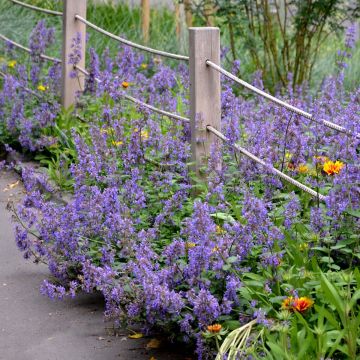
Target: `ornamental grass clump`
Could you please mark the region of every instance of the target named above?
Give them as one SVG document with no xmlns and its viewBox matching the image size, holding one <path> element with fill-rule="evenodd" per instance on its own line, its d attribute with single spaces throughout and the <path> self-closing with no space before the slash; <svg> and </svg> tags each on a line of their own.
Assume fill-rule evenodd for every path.
<svg viewBox="0 0 360 360">
<path fill-rule="evenodd" d="M 344 324 L 349 320 L 355 330 L 359 307 L 356 301 L 360 283 L 357 268 L 360 264 L 359 235 L 359 140 L 326 128 L 258 98 L 248 97 L 236 93 L 232 83 L 224 79 L 222 97 L 222 132 L 235 144 L 239 144 L 269 163 L 327 196 L 326 202 L 322 203 L 296 188 L 219 142 L 213 144 L 204 173 L 208 181 L 200 182 L 191 171 L 190 124 L 157 115 L 126 101 L 122 96 L 124 92 L 154 106 L 186 116 L 188 112 L 189 69 L 182 63 L 177 67 L 150 60 L 144 70 L 145 57 L 124 46 L 114 58 L 107 51 L 100 57 L 90 49 L 90 75 L 74 109 L 60 111 L 56 83 L 59 75 L 57 67 L 41 68 L 38 82 L 23 77 L 25 69 L 20 60 L 3 81 L 0 95 L 1 115 L 4 119 L 1 139 L 29 151 L 38 151 L 37 156 L 47 168 L 50 179 L 71 194 L 69 202 L 54 201 L 54 190 L 47 178 L 35 176 L 29 169 L 22 172 L 27 193 L 19 208 L 14 208 L 16 241 L 25 258 L 48 264 L 51 276 L 41 285 L 41 292 L 53 299 L 74 296 L 81 291 L 100 291 L 105 299 L 105 316 L 117 324 L 140 325 L 145 333 L 162 332 L 171 340 L 184 342 L 194 349 L 199 359 L 213 359 L 216 355 L 243 358 L 286 359 L 299 353 L 305 359 L 348 356 L 351 360 L 360 354 L 356 343 L 357 330 L 346 332 Z M 337 123 L 354 132 L 360 132 L 359 89 L 349 94 L 344 91 L 342 72 L 325 80 L 315 100 L 310 97 L 305 87 L 295 92 L 289 87 L 286 100 L 323 119 Z M 329 159 L 340 159 L 344 166 L 334 175 L 328 175 L 324 168 Z M 334 280 L 339 296 L 328 290 L 322 275 Z M 351 304 L 351 310 L 343 317 L 341 301 Z M 254 86 L 263 87 L 260 75 L 254 74 Z M 23 86 L 35 91 L 35 96 L 28 96 Z M 72 62 L 78 60 L 76 46 Z M 220 159 L 223 165 L 220 171 L 216 165 Z M 340 310 L 333 315 L 334 305 Z M 312 336 L 317 331 L 321 333 L 319 337 Z M 49 87 L 45 92 L 39 86 Z M 80 43 L 78 36 L 73 45 Z"/>
</svg>

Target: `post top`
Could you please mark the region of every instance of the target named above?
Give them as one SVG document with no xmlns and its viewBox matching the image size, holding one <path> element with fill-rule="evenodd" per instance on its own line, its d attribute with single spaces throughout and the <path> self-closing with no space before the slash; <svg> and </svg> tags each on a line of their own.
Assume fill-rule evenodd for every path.
<svg viewBox="0 0 360 360">
<path fill-rule="evenodd" d="M 215 30 L 219 30 L 219 28 L 217 27 L 189 27 L 188 29 L 191 31 L 204 31 Z"/>
</svg>

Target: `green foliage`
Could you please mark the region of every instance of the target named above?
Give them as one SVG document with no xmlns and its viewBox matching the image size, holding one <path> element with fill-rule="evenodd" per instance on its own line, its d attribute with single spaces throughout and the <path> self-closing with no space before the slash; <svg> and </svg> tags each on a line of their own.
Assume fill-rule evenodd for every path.
<svg viewBox="0 0 360 360">
<path fill-rule="evenodd" d="M 134 8 L 130 7 L 126 4 L 120 2 L 113 6 L 110 2 L 98 4 L 89 0 L 87 10 L 87 18 L 88 20 L 114 34 L 122 36 L 132 41 L 139 43 L 143 43 L 141 28 L 141 13 L 139 8 Z M 1 33 L 22 44 L 27 45 L 28 36 L 36 23 L 43 18 L 43 14 L 12 4 L 7 0 L 0 0 L 0 20 L 2 27 Z M 174 19 L 174 14 L 165 8 L 161 9 L 155 8 L 151 10 L 150 46 L 172 52 L 178 51 L 179 45 L 176 35 L 176 31 Z M 89 30 L 88 48 L 93 47 L 101 54 L 107 46 L 113 55 L 119 47 L 119 43 L 90 29 Z M 53 16 L 47 16 L 46 21 L 48 26 L 55 26 L 57 37 L 56 43 L 48 54 L 49 55 L 60 57 L 61 53 L 61 32 L 62 24 L 61 17 Z M 62 1 L 58 0 L 54 1 L 46 0 L 27 1 L 23 1 L 37 6 L 53 10 L 62 11 Z"/>
<path fill-rule="evenodd" d="M 320 55 L 325 49 L 325 44 L 328 46 L 334 43 L 335 37 L 343 32 L 345 20 L 352 21 L 360 16 L 360 7 L 358 3 L 341 0 L 318 0 L 285 2 L 281 1 L 225 0 L 205 0 L 200 2 L 193 1 L 195 13 L 206 23 L 211 17 L 213 25 L 218 25 L 226 32 L 231 50 L 232 60 L 248 56 L 247 66 L 253 66 L 252 71 L 261 70 L 267 87 L 272 87 L 277 84 L 287 85 L 289 73 L 293 74 L 291 82 L 294 87 L 306 81 L 311 81 L 318 59 L 322 57 L 323 61 L 329 57 Z"/>
</svg>

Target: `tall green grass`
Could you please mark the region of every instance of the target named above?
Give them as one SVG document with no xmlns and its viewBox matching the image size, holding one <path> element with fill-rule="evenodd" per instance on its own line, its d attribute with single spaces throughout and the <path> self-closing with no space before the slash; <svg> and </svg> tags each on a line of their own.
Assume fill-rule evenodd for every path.
<svg viewBox="0 0 360 360">
<path fill-rule="evenodd" d="M 57 42 L 49 51 L 49 55 L 60 56 L 61 48 L 61 18 L 36 12 L 14 4 L 8 0 L 0 0 L 0 15 L 1 33 L 27 46 L 29 35 L 32 29 L 40 19 L 45 18 L 48 25 L 54 26 L 57 30 Z M 114 6 L 110 3 L 98 5 L 89 0 L 87 15 L 88 20 L 113 33 L 138 43 L 143 43 L 141 31 L 141 14 L 139 8 L 132 8 L 125 4 L 119 4 Z M 174 13 L 166 9 L 153 8 L 151 14 L 151 25 L 149 46 L 166 51 L 187 54 L 187 39 L 178 40 L 176 34 Z M 337 50 L 343 47 L 343 35 L 333 35 L 326 43 L 322 44 L 317 62 L 314 68 L 311 88 L 317 89 L 325 77 L 336 72 L 336 56 Z M 350 90 L 360 86 L 360 40 L 345 72 L 345 87 Z M 107 46 L 113 54 L 122 45 L 104 35 L 98 33 L 92 29 L 88 29 L 89 39 L 87 48 L 94 47 L 100 55 Z M 62 11 L 62 0 L 21 0 L 38 6 L 59 11 Z M 249 80 L 253 71 L 256 70 L 250 58 L 240 55 L 242 66 L 244 80 Z M 227 28 L 222 28 L 221 33 L 222 45 L 228 46 L 228 35 Z M 244 51 L 238 51 L 239 54 L 244 54 Z"/>
<path fill-rule="evenodd" d="M 45 18 L 48 25 L 54 26 L 57 30 L 57 43 L 51 51 L 53 56 L 60 56 L 61 42 L 61 33 L 62 21 L 60 17 L 44 14 L 15 5 L 10 0 L 0 0 L 0 15 L 1 33 L 22 44 L 27 45 L 29 35 L 32 29 L 40 19 Z M 87 15 L 87 19 L 92 22 L 108 31 L 126 38 L 130 40 L 141 44 L 143 43 L 141 29 L 141 14 L 139 8 L 131 8 L 125 4 L 121 4 L 114 6 L 110 4 L 95 5 L 91 0 L 88 5 Z M 178 52 L 179 44 L 176 35 L 174 16 L 168 9 L 152 9 L 151 16 L 151 25 L 149 46 L 160 49 L 172 52 Z M 100 55 L 106 47 L 109 47 L 111 52 L 116 51 L 121 44 L 91 29 L 86 30 L 89 34 L 88 47 L 94 47 Z M 54 10 L 62 11 L 62 1 L 38 0 L 22 0 L 30 4 Z"/>
</svg>

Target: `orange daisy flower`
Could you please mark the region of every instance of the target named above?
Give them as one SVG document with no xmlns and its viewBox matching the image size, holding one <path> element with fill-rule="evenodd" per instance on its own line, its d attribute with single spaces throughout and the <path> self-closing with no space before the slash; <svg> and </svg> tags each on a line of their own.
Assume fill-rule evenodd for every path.
<svg viewBox="0 0 360 360">
<path fill-rule="evenodd" d="M 302 313 L 303 312 L 304 312 L 310 308 L 311 308 L 314 303 L 315 302 L 311 299 L 307 297 L 301 297 L 295 300 L 295 307 L 294 305 L 295 310 Z"/>
<path fill-rule="evenodd" d="M 282 309 L 293 311 L 297 311 L 301 313 L 302 313 L 311 308 L 314 303 L 315 302 L 311 299 L 307 297 L 293 298 L 295 297 L 288 297 L 283 301 L 282 305 Z"/>
<path fill-rule="evenodd" d="M 328 161 L 324 163 L 323 168 L 324 172 L 328 175 L 332 175 L 339 174 L 344 165 L 345 164 L 339 161 L 334 162 L 332 161 Z"/>
<path fill-rule="evenodd" d="M 207 326 L 207 330 L 212 333 L 219 333 L 222 328 L 222 325 L 218 324 L 215 324 Z"/>
</svg>

